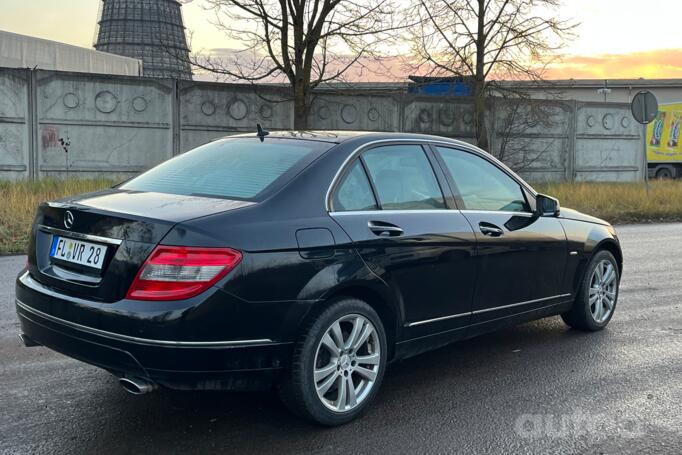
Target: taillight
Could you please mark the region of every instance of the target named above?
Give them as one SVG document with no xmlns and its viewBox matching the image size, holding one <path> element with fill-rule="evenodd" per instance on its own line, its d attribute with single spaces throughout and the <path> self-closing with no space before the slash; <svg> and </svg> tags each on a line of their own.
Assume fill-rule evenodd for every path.
<svg viewBox="0 0 682 455">
<path fill-rule="evenodd" d="M 212 248 L 169 246 L 157 246 L 140 269 L 129 289 L 126 298 L 136 300 L 177 300 L 189 298 L 197 295 L 206 290 L 226 275 L 238 265 L 242 257 L 241 252 L 227 248 Z"/>
</svg>

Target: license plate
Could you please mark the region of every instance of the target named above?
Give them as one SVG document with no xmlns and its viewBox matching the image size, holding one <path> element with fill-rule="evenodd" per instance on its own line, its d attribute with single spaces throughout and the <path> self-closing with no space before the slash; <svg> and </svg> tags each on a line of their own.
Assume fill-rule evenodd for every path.
<svg viewBox="0 0 682 455">
<path fill-rule="evenodd" d="M 106 255 L 107 246 L 105 246 L 64 237 L 54 235 L 50 252 L 50 257 L 67 262 L 94 268 L 101 269 Z"/>
</svg>

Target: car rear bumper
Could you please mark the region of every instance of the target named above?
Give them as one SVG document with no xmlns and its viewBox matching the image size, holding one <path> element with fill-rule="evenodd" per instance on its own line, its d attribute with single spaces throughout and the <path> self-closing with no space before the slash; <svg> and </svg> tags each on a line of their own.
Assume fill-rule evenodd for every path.
<svg viewBox="0 0 682 455">
<path fill-rule="evenodd" d="M 46 299 L 46 295 L 38 295 L 37 291 L 24 289 L 16 303 L 16 309 L 21 325 L 22 333 L 35 342 L 73 358 L 105 369 L 120 377 L 139 377 L 171 389 L 196 390 L 228 390 L 263 389 L 271 386 L 290 359 L 293 343 L 258 339 L 229 341 L 183 341 L 140 338 L 90 327 L 51 315 L 31 305 L 31 294 L 36 293 L 36 298 Z M 69 305 L 69 301 L 50 296 L 54 305 Z"/>
</svg>

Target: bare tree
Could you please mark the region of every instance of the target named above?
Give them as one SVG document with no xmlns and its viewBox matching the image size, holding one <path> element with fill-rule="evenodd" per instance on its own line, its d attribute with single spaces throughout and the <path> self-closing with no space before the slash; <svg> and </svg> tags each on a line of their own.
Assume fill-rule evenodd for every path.
<svg viewBox="0 0 682 455">
<path fill-rule="evenodd" d="M 290 85 L 294 108 L 294 128 L 306 129 L 312 90 L 321 84 L 340 79 L 347 70 L 378 54 L 381 48 L 402 25 L 397 23 L 396 6 L 395 0 L 206 0 L 207 8 L 214 11 L 216 18 L 215 25 L 225 32 L 228 37 L 239 42 L 245 48 L 221 58 L 209 55 L 196 55 L 192 63 L 200 69 L 232 79 L 253 82 L 280 80 Z"/>
<path fill-rule="evenodd" d="M 519 93 L 503 92 L 501 97 L 495 97 L 493 110 L 496 139 L 495 147 L 491 152 L 515 171 L 520 172 L 528 169 L 538 162 L 546 161 L 546 156 L 554 147 L 557 140 L 550 135 L 543 137 L 538 137 L 538 132 L 547 132 L 561 125 L 557 120 L 560 116 L 561 107 L 555 99 L 534 99 Z"/>
<path fill-rule="evenodd" d="M 571 37 L 576 24 L 566 20 L 557 19 L 557 12 L 562 0 L 419 0 L 419 24 L 411 30 L 411 40 L 415 54 L 431 75 L 462 76 L 472 81 L 475 103 L 475 123 L 477 144 L 486 150 L 490 146 L 486 122 L 486 98 L 497 90 L 501 92 L 504 88 L 489 81 L 496 79 L 541 79 L 547 64 L 556 59 L 557 51 L 562 48 L 566 39 Z"/>
</svg>

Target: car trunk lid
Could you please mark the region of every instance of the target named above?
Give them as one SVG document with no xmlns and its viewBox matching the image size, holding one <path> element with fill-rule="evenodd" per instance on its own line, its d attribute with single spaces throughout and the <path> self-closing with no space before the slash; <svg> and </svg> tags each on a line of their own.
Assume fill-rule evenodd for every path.
<svg viewBox="0 0 682 455">
<path fill-rule="evenodd" d="M 111 189 L 43 204 L 39 207 L 34 224 L 29 250 L 29 270 L 34 279 L 54 289 L 76 297 L 107 302 L 112 302 L 122 299 L 140 267 L 153 249 L 176 223 L 191 219 L 248 206 L 254 203 L 224 199 Z M 99 250 L 101 256 L 94 263 L 93 258 Z"/>
</svg>

